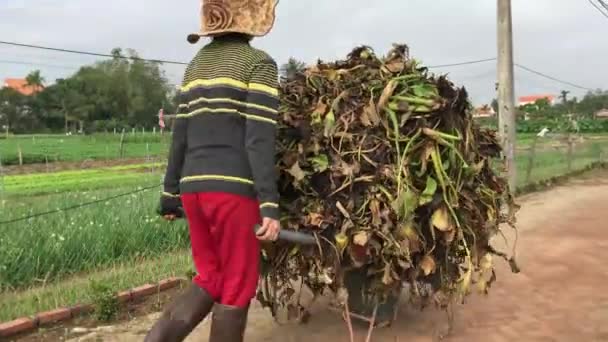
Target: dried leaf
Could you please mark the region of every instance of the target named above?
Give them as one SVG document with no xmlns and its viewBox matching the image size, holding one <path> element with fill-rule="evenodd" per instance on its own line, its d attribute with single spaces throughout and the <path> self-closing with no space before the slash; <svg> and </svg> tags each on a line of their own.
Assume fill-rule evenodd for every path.
<svg viewBox="0 0 608 342">
<path fill-rule="evenodd" d="M 305 172 L 300 168 L 299 162 L 295 162 L 292 166 L 288 171 L 289 174 L 298 182 L 304 179 L 306 176 Z"/>
<path fill-rule="evenodd" d="M 420 268 L 422 269 L 425 276 L 427 276 L 435 272 L 436 269 L 436 265 L 435 261 L 431 256 L 427 255 L 422 260 L 420 264 Z"/>
<path fill-rule="evenodd" d="M 396 59 L 386 64 L 385 65 L 386 69 L 391 72 L 394 73 L 400 73 L 405 68 L 405 64 L 403 60 Z"/>
<path fill-rule="evenodd" d="M 390 98 L 393 94 L 398 84 L 396 81 L 392 80 L 387 83 L 387 84 L 384 89 L 377 104 L 376 108 L 376 112 L 381 113 L 383 112 L 387 105 Z"/>
<path fill-rule="evenodd" d="M 392 278 L 391 265 L 389 264 L 387 264 L 384 269 L 384 271 L 382 279 L 382 283 L 385 285 L 391 285 L 394 281 L 393 276 Z"/>
<path fill-rule="evenodd" d="M 369 234 L 365 231 L 360 231 L 354 236 L 353 240 L 354 244 L 358 245 L 359 246 L 366 246 L 369 240 Z"/>
<path fill-rule="evenodd" d="M 490 253 L 486 253 L 482 258 L 479 265 L 481 270 L 484 271 L 491 270 L 493 267 L 492 255 Z"/>
<path fill-rule="evenodd" d="M 443 232 L 447 232 L 448 231 L 453 230 L 453 226 L 450 215 L 446 206 L 442 204 L 442 206 L 435 210 L 432 216 L 431 221 L 433 226 L 437 229 Z"/>
</svg>

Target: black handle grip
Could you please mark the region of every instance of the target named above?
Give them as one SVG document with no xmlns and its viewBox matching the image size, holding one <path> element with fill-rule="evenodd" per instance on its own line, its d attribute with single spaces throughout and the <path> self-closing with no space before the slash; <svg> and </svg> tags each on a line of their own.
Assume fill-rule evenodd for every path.
<svg viewBox="0 0 608 342">
<path fill-rule="evenodd" d="M 310 234 L 288 230 L 280 230 L 278 238 L 281 240 L 294 243 L 306 245 L 315 245 L 317 242 L 314 236 Z M 254 232 L 257 233 L 261 229 L 261 225 L 254 225 Z"/>
</svg>

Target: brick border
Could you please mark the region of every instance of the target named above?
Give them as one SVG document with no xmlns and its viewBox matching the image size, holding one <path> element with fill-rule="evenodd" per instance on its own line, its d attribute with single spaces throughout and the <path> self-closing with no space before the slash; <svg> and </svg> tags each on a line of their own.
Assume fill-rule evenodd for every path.
<svg viewBox="0 0 608 342">
<path fill-rule="evenodd" d="M 49 311 L 39 313 L 31 317 L 24 317 L 16 319 L 12 321 L 0 323 L 0 337 L 3 338 L 25 333 L 50 324 L 67 321 L 77 316 L 93 311 L 93 306 L 89 304 L 81 304 L 76 306 L 60 308 Z M 187 281 L 186 278 L 172 277 L 162 280 L 155 284 L 147 284 L 125 291 L 118 292 L 115 297 L 123 304 L 139 299 L 143 298 L 174 288 Z"/>
</svg>

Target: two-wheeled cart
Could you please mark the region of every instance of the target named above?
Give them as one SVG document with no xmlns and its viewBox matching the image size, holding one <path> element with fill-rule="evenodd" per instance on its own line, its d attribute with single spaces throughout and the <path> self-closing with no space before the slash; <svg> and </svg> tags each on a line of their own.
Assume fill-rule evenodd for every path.
<svg viewBox="0 0 608 342">
<path fill-rule="evenodd" d="M 343 308 L 338 309 L 347 323 L 352 341 L 352 319 L 368 324 L 368 333 L 366 342 L 370 340 L 374 328 L 387 326 L 392 324 L 396 319 L 401 291 L 397 290 L 382 302 L 372 299 L 366 295 L 368 289 L 371 285 L 367 275 L 368 271 L 366 266 L 349 270 L 344 275 L 344 286 L 348 293 L 348 299 Z M 312 235 L 305 233 L 287 230 L 282 230 L 279 234 L 279 239 L 285 241 L 297 244 L 306 245 L 313 245 L 317 244 L 317 239 Z M 256 231 L 261 227 L 257 226 L 253 229 Z"/>
</svg>

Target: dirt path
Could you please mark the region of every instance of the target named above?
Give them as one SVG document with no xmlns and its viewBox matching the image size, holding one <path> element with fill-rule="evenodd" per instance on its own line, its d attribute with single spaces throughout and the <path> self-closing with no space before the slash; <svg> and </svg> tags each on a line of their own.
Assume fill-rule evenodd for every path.
<svg viewBox="0 0 608 342">
<path fill-rule="evenodd" d="M 578 182 L 546 192 L 522 197 L 519 201 L 523 206 L 519 216 L 520 235 L 519 246 L 519 261 L 523 273 L 514 276 L 502 262 L 498 264 L 498 281 L 487 298 L 472 296 L 466 306 L 457 308 L 453 334 L 445 341 L 467 342 L 535 341 L 608 341 L 608 224 L 608 178 L 577 181 Z M 301 341 L 347 341 L 347 330 L 338 315 L 319 305 L 313 309 L 313 319 L 305 326 L 277 326 L 268 313 L 257 306 L 251 311 L 246 341 L 296 342 Z M 429 342 L 436 340 L 437 333 L 444 331 L 446 322 L 445 314 L 431 310 L 420 313 L 404 306 L 395 326 L 375 331 L 373 341 Z M 142 341 L 145 333 L 159 314 L 154 314 L 72 341 Z M 209 325 L 205 321 L 187 341 L 206 341 Z M 364 329 L 357 329 L 358 341 L 364 341 Z"/>
</svg>

